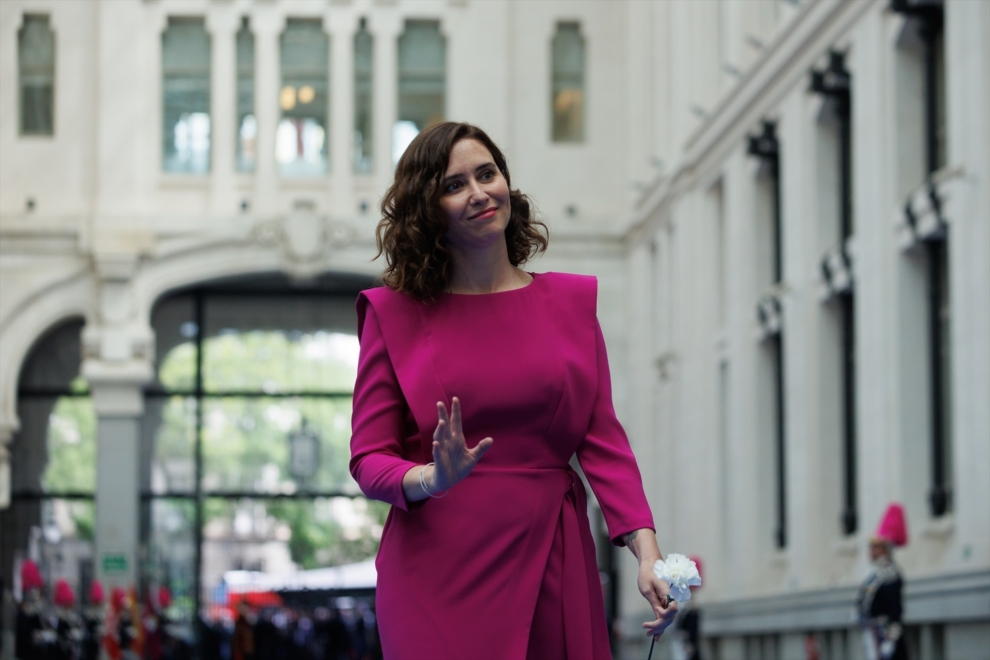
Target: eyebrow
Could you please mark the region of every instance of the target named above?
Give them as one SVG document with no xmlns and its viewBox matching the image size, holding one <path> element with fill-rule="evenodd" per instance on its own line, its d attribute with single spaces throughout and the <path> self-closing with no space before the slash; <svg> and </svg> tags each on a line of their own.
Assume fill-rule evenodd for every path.
<svg viewBox="0 0 990 660">
<path fill-rule="evenodd" d="M 491 168 L 498 170 L 498 167 L 492 162 L 487 162 L 478 166 L 474 171 L 477 172 L 484 169 Z M 443 183 L 445 184 L 450 181 L 459 178 L 463 176 L 462 174 L 455 174 L 453 175 L 447 176 L 443 179 Z"/>
</svg>

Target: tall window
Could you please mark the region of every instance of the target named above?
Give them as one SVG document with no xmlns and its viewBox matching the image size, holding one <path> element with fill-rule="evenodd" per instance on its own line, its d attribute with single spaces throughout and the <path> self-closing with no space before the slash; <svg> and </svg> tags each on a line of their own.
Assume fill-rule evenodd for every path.
<svg viewBox="0 0 990 660">
<path fill-rule="evenodd" d="M 825 97 L 837 136 L 838 223 L 835 249 L 822 260 L 821 273 L 830 292 L 828 299 L 840 326 L 841 402 L 843 501 L 841 524 L 844 535 L 854 534 L 858 528 L 857 466 L 856 389 L 855 310 L 854 297 L 855 287 L 848 247 L 854 234 L 854 219 L 852 209 L 852 166 L 851 77 L 844 64 L 844 54 L 832 51 L 827 69 L 812 72 L 811 90 Z"/>
<path fill-rule="evenodd" d="M 23 18 L 23 24 L 18 33 L 18 54 L 20 105 L 20 133 L 27 135 L 53 135 L 54 129 L 55 36 L 49 26 L 49 16 L 25 14 Z"/>
<path fill-rule="evenodd" d="M 162 39 L 163 95 L 163 170 L 167 172 L 202 174 L 207 173 L 210 168 L 211 128 L 210 100 L 211 43 L 202 18 L 184 18 L 170 17 Z"/>
<path fill-rule="evenodd" d="M 921 237 L 927 278 L 931 430 L 931 484 L 929 490 L 929 505 L 933 516 L 941 516 L 952 509 L 952 473 L 951 380 L 950 307 L 948 227 L 941 215 L 941 199 L 933 175 L 947 164 L 944 41 L 944 18 L 942 4 L 909 3 L 905 0 L 894 0 L 890 7 L 913 20 L 922 45 L 923 95 L 923 180 L 912 181 L 916 189 L 921 187 L 928 198 L 936 216 L 936 229 Z M 909 225 L 916 225 L 909 201 L 907 209 Z"/>
<path fill-rule="evenodd" d="M 762 132 L 756 136 L 750 136 L 748 142 L 748 154 L 760 159 L 763 165 L 760 184 L 769 187 L 766 197 L 769 208 L 762 208 L 770 217 L 764 227 L 770 231 L 759 232 L 771 257 L 770 287 L 758 303 L 757 314 L 762 330 L 762 349 L 770 368 L 774 385 L 772 389 L 774 466 L 775 542 L 777 548 L 784 548 L 787 544 L 785 397 L 782 309 L 780 294 L 783 287 L 781 232 L 780 175 L 780 148 L 776 133 L 776 124 L 764 120 Z"/>
<path fill-rule="evenodd" d="M 82 321 L 75 320 L 64 323 L 44 335 L 25 360 L 19 379 L 17 412 L 21 425 L 11 444 L 11 506 L 0 512 L 0 561 L 3 579 L 10 585 L 22 559 L 35 560 L 49 586 L 64 578 L 73 588 L 80 600 L 84 600 L 94 575 L 95 494 L 97 445 L 96 436 L 96 417 L 86 383 L 79 377 Z"/>
<path fill-rule="evenodd" d="M 585 43 L 580 31 L 580 25 L 575 22 L 562 22 L 557 24 L 557 30 L 552 42 L 552 136 L 554 142 L 580 142 L 584 141 L 585 75 Z"/>
<path fill-rule="evenodd" d="M 366 19 L 362 18 L 358 30 L 354 36 L 354 103 L 353 168 L 356 173 L 368 173 L 372 171 L 373 159 L 372 151 L 373 141 L 373 87 L 373 37 L 368 33 Z"/>
<path fill-rule="evenodd" d="M 437 21 L 408 20 L 398 42 L 398 118 L 393 130 L 393 158 L 395 163 L 418 132 L 431 125 L 443 121 L 445 116 L 446 74 L 446 40 Z"/>
<path fill-rule="evenodd" d="M 329 36 L 324 32 L 321 19 L 289 19 L 280 41 L 282 85 L 279 95 L 279 104 L 282 114 L 276 137 L 276 153 L 280 174 L 287 176 L 317 176 L 329 172 L 328 139 Z"/>
<path fill-rule="evenodd" d="M 358 339 L 353 335 L 355 290 L 368 284 L 319 281 L 310 289 L 291 288 L 286 280 L 263 278 L 178 294 L 158 302 L 152 314 L 157 359 L 155 383 L 147 389 L 142 427 L 142 487 L 144 504 L 141 530 L 143 583 L 168 585 L 176 604 L 170 611 L 173 621 L 192 623 L 198 611 L 219 622 L 235 593 L 232 577 L 255 579 L 241 571 L 268 573 L 268 579 L 294 575 L 301 591 L 307 576 L 299 570 L 366 562 L 376 554 L 388 506 L 365 499 L 348 472 L 351 402 L 358 356 Z M 286 586 L 280 595 L 266 594 L 275 604 L 292 589 Z M 267 593 L 274 589 L 270 584 L 254 588 Z"/>
<path fill-rule="evenodd" d="M 258 128 L 254 108 L 254 86 L 255 64 L 254 37 L 251 31 L 248 19 L 244 17 L 236 37 L 236 71 L 237 117 L 236 164 L 237 171 L 250 172 L 254 170 L 257 156 L 257 134 Z"/>
</svg>

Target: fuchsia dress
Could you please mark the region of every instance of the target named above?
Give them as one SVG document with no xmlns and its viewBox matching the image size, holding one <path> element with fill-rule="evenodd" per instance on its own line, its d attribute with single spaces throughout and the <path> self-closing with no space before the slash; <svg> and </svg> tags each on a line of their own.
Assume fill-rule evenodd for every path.
<svg viewBox="0 0 990 660">
<path fill-rule="evenodd" d="M 436 304 L 423 304 L 385 287 L 364 291 L 356 302 L 361 350 L 354 399 L 351 472 L 366 495 L 392 504 L 378 555 L 377 613 L 385 658 L 398 660 L 539 659 L 568 660 L 611 658 L 602 595 L 583 482 L 567 464 L 575 453 L 601 505 L 612 541 L 631 531 L 654 526 L 633 453 L 614 411 L 605 345 L 596 314 L 597 282 L 591 277 L 546 272 L 522 289 L 479 295 L 444 294 Z M 454 395 L 461 400 L 463 427 L 469 446 L 490 435 L 495 443 L 470 474 L 443 498 L 409 503 L 400 484 L 407 470 L 431 461 L 438 400 L 449 404 Z"/>
</svg>

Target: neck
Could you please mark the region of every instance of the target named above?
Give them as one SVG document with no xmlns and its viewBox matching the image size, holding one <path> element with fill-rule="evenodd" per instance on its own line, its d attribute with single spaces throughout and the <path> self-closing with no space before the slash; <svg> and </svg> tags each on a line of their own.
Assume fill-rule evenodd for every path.
<svg viewBox="0 0 990 660">
<path fill-rule="evenodd" d="M 481 249 L 469 250 L 451 247 L 452 275 L 449 285 L 450 292 L 455 293 L 478 294 L 491 293 L 519 288 L 528 284 L 531 278 L 509 262 L 506 244 L 503 240 Z"/>
</svg>

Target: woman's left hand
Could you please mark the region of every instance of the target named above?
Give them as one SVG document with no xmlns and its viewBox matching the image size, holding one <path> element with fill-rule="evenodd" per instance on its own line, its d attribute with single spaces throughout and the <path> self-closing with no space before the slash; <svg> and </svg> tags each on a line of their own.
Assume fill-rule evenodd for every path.
<svg viewBox="0 0 990 660">
<path fill-rule="evenodd" d="M 657 639 L 673 623 L 678 607 L 677 602 L 669 598 L 669 586 L 667 582 L 658 578 L 654 572 L 652 563 L 643 562 L 640 567 L 637 583 L 640 592 L 648 601 L 655 616 L 655 620 L 643 623 L 643 628 L 647 630 L 647 634 Z"/>
</svg>

